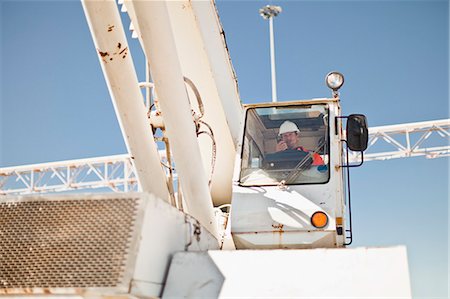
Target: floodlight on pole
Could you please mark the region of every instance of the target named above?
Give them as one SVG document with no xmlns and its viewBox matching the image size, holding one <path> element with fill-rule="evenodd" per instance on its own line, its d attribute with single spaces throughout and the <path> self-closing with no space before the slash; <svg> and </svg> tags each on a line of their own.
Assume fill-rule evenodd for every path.
<svg viewBox="0 0 450 299">
<path fill-rule="evenodd" d="M 272 89 L 272 102 L 277 102 L 276 80 L 275 63 L 274 43 L 273 22 L 273 17 L 276 17 L 282 10 L 280 6 L 266 5 L 259 10 L 260 15 L 265 19 L 269 20 L 270 45 L 271 63 L 271 67 Z"/>
</svg>

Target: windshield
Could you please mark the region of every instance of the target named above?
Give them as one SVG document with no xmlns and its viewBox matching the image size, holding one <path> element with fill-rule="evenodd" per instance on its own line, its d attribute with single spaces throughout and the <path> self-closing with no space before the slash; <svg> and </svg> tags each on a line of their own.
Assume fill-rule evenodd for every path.
<svg viewBox="0 0 450 299">
<path fill-rule="evenodd" d="M 240 184 L 244 186 L 276 185 L 281 184 L 305 184 L 326 183 L 329 179 L 329 140 L 328 110 L 325 104 L 321 105 L 295 106 L 256 108 L 247 109 L 244 139 L 242 149 L 242 159 L 240 177 Z"/>
</svg>

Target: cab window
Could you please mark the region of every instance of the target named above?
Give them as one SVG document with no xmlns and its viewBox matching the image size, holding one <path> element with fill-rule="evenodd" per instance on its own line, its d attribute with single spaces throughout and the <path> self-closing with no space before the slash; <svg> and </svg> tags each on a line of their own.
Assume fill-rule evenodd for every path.
<svg viewBox="0 0 450 299">
<path fill-rule="evenodd" d="M 296 106 L 278 107 L 250 108 L 246 112 L 245 130 L 241 158 L 240 184 L 244 186 L 253 186 L 287 184 L 305 184 L 326 183 L 329 179 L 329 135 L 328 110 L 325 104 L 323 105 Z"/>
</svg>

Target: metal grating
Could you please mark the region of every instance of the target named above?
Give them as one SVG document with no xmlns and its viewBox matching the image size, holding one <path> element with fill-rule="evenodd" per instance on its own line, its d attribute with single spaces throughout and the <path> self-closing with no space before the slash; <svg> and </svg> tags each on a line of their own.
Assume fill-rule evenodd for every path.
<svg viewBox="0 0 450 299">
<path fill-rule="evenodd" d="M 115 287 L 123 282 L 130 251 L 132 245 L 139 205 L 139 198 L 119 198 L 83 199 L 69 198 L 52 200 L 39 198 L 11 201 L 0 201 L 0 293 L 13 289 L 54 288 L 96 288 Z"/>
</svg>

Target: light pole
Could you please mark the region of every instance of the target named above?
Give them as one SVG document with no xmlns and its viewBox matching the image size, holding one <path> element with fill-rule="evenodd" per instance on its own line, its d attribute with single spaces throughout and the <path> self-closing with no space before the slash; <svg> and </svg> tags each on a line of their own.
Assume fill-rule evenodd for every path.
<svg viewBox="0 0 450 299">
<path fill-rule="evenodd" d="M 276 80 L 275 63 L 274 43 L 273 24 L 273 17 L 277 16 L 282 10 L 280 6 L 268 5 L 266 5 L 259 10 L 260 15 L 265 19 L 269 19 L 270 42 L 271 65 L 272 90 L 272 102 L 277 102 Z"/>
</svg>

